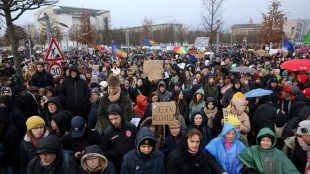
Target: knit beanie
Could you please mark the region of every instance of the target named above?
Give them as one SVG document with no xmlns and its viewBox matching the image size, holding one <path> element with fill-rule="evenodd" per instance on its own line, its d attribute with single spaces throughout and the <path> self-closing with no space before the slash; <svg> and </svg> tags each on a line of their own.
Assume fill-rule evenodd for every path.
<svg viewBox="0 0 310 174">
<path fill-rule="evenodd" d="M 99 96 L 100 96 L 100 93 L 99 88 L 94 88 L 91 90 L 91 94 L 94 93 Z"/>
<path fill-rule="evenodd" d="M 230 124 L 236 127 L 237 126 L 241 126 L 241 122 L 235 117 L 230 115 L 227 117 L 227 121 L 226 124 Z"/>
<path fill-rule="evenodd" d="M 173 83 L 175 81 L 176 77 L 175 76 L 171 78 L 171 83 Z"/>
<path fill-rule="evenodd" d="M 28 118 L 26 122 L 27 130 L 28 131 L 29 131 L 33 128 L 39 125 L 44 125 L 45 127 L 45 122 L 41 117 L 37 116 L 31 116 L 33 117 Z"/>
</svg>

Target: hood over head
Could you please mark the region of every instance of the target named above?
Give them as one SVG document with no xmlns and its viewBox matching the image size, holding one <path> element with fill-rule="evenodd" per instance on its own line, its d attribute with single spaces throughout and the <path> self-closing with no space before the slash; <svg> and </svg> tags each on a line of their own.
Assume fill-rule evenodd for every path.
<svg viewBox="0 0 310 174">
<path fill-rule="evenodd" d="M 136 149 L 139 155 L 141 155 L 141 153 L 139 147 L 143 144 L 148 144 L 153 146 L 153 150 L 151 151 L 154 151 L 155 150 L 157 141 L 155 136 L 153 132 L 148 128 L 146 127 L 142 127 L 137 133 L 136 137 L 135 142 Z"/>
<path fill-rule="evenodd" d="M 107 111 L 108 111 L 108 115 L 111 113 L 115 112 L 119 114 L 121 117 L 121 127 L 123 128 L 125 125 L 125 120 L 122 110 L 119 105 L 113 103 L 111 104 L 110 104 Z M 112 127 L 115 128 L 111 122 L 109 121 Z"/>
<path fill-rule="evenodd" d="M 57 107 L 57 109 L 58 113 L 61 109 L 60 101 L 58 97 L 52 97 L 48 98 L 48 99 L 44 104 L 44 108 L 47 108 L 48 103 L 54 103 Z"/>
<path fill-rule="evenodd" d="M 143 95 L 139 95 L 136 97 L 137 105 L 141 108 L 146 108 L 147 106 L 147 104 L 144 106 L 143 105 L 143 101 L 146 100 L 146 104 L 148 100 L 148 97 L 147 97 Z"/>
<path fill-rule="evenodd" d="M 91 171 L 87 166 L 86 159 L 89 157 L 98 157 L 99 159 L 99 163 L 100 163 L 102 167 L 101 171 L 104 171 L 108 165 L 108 161 L 109 162 L 106 157 L 105 157 L 103 152 L 100 147 L 96 144 L 97 145 L 91 145 L 86 147 L 85 146 L 84 155 L 81 160 L 81 167 L 86 171 Z"/>
<path fill-rule="evenodd" d="M 258 146 L 259 145 L 260 148 L 260 143 L 261 139 L 265 137 L 269 137 L 272 141 L 273 142 L 272 147 L 276 147 L 275 146 L 277 142 L 277 139 L 274 132 L 269 128 L 264 128 L 260 130 L 256 138 L 256 142 Z"/>
<path fill-rule="evenodd" d="M 232 109 L 233 104 L 236 108 L 237 114 L 240 115 L 244 112 L 245 112 L 246 106 L 247 108 L 248 101 L 242 98 L 234 98 L 236 99 L 232 99 L 230 105 Z"/>
<path fill-rule="evenodd" d="M 233 143 L 240 138 L 240 135 L 238 131 L 233 125 L 229 124 L 224 124 L 221 135 L 222 142 L 225 143 L 225 139 L 224 136 L 229 130 L 234 129 L 234 130 L 236 133 L 236 137 Z"/>
<path fill-rule="evenodd" d="M 60 135 L 64 135 L 65 132 L 70 132 L 71 128 L 71 120 L 73 117 L 70 113 L 66 112 L 61 112 L 57 113 L 55 115 L 51 116 L 51 119 L 55 121 L 56 124 L 59 129 L 60 133 Z"/>
</svg>

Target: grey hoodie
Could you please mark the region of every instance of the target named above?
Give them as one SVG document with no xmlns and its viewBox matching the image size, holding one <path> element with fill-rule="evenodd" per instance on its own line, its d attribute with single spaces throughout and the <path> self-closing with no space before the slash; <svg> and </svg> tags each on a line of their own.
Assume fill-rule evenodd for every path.
<svg viewBox="0 0 310 174">
<path fill-rule="evenodd" d="M 165 86 L 166 89 L 166 86 L 166 85 L 164 81 L 160 81 L 158 84 L 158 88 L 157 92 L 159 96 L 159 101 L 162 102 L 167 102 L 171 101 L 172 96 L 171 92 L 170 92 L 166 90 L 164 91 L 166 92 L 162 93 L 160 91 L 160 85 L 161 85 Z"/>
</svg>

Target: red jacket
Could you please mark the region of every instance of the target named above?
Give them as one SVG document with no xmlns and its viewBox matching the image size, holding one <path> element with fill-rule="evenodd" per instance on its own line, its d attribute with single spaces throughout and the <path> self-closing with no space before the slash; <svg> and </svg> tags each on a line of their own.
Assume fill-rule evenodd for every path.
<svg viewBox="0 0 310 174">
<path fill-rule="evenodd" d="M 137 101 L 136 107 L 135 105 L 134 110 L 138 112 L 141 118 L 143 118 L 144 114 L 146 108 L 148 103 L 147 104 L 148 99 L 149 98 L 143 95 L 138 95 L 136 98 L 136 103 Z M 146 104 L 147 105 L 143 106 L 143 101 L 146 100 Z"/>
</svg>

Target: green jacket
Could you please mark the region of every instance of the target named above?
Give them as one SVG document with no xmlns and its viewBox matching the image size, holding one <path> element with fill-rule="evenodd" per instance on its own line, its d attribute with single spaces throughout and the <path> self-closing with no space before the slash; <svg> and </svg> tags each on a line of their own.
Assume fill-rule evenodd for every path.
<svg viewBox="0 0 310 174">
<path fill-rule="evenodd" d="M 214 83 L 212 85 L 209 83 L 210 77 L 208 78 L 208 82 L 204 87 L 204 94 L 205 100 L 209 97 L 213 97 L 216 101 L 218 98 L 218 93 L 219 93 L 217 85 L 214 79 Z"/>
<path fill-rule="evenodd" d="M 286 154 L 288 158 L 292 160 L 293 158 L 294 153 L 295 151 L 296 145 L 295 140 L 296 140 L 295 136 L 291 136 L 293 137 L 289 137 L 284 140 L 284 144 L 285 143 L 282 149 L 282 151 Z"/>
<path fill-rule="evenodd" d="M 108 99 L 108 93 L 106 93 L 100 100 L 98 108 L 97 117 L 97 121 L 95 129 L 96 129 L 101 135 L 104 130 L 110 123 L 109 119 L 108 118 L 108 113 L 107 111 L 109 106 L 112 102 Z M 119 105 L 123 112 L 125 120 L 129 122 L 131 121 L 132 117 L 132 104 L 131 100 L 128 95 L 124 94 L 126 93 L 122 91 L 121 90 L 120 99 L 115 102 L 115 104 Z"/>
<path fill-rule="evenodd" d="M 262 128 L 264 129 L 261 129 L 256 139 L 257 144 L 261 144 L 258 142 L 258 138 L 262 136 L 267 134 L 273 136 L 275 140 L 271 148 L 267 150 L 263 149 L 260 145 L 255 145 L 247 148 L 243 150 L 243 152 L 238 155 L 238 157 L 242 162 L 245 165 L 249 168 L 254 169 L 254 170 L 263 174 L 265 173 L 278 174 L 299 174 L 298 170 L 296 168 L 293 164 L 285 155 L 282 151 L 278 150 L 275 146 L 277 139 L 274 133 L 271 129 L 267 128 Z"/>
<path fill-rule="evenodd" d="M 194 96 L 198 94 L 199 93 L 201 93 L 203 95 L 201 101 L 196 104 L 193 103 L 193 101 L 191 101 L 189 107 L 190 111 L 189 116 L 190 116 L 189 120 L 191 120 L 192 113 L 194 113 L 196 111 L 200 111 L 202 110 L 200 109 L 205 107 L 204 94 L 204 90 L 200 88 L 201 89 L 199 89 L 195 92 Z"/>
</svg>

